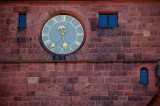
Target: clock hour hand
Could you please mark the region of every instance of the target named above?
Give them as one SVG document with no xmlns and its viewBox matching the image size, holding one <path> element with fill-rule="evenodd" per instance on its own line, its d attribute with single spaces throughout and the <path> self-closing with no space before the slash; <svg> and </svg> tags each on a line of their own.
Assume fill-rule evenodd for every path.
<svg viewBox="0 0 160 106">
<path fill-rule="evenodd" d="M 62 46 L 65 50 L 68 46 L 68 43 L 65 43 L 65 41 L 62 45 Z"/>
<path fill-rule="evenodd" d="M 68 46 L 68 43 L 66 43 L 64 37 L 64 33 L 66 33 L 66 27 L 64 26 L 60 26 L 59 25 L 58 30 L 61 30 L 62 34 L 60 35 L 63 36 L 63 40 L 64 44 L 63 42 L 62 46 L 65 50 Z"/>
<path fill-rule="evenodd" d="M 65 42 L 64 37 L 63 35 L 63 39 L 64 43 L 63 42 L 62 46 L 65 50 L 68 46 L 68 43 Z"/>
</svg>

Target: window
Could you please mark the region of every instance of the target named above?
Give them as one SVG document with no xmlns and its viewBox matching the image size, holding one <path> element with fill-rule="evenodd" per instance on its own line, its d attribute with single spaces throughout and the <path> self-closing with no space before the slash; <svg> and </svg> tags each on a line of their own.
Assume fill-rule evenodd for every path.
<svg viewBox="0 0 160 106">
<path fill-rule="evenodd" d="M 103 28 L 106 27 L 117 27 L 118 26 L 117 21 L 118 21 L 118 17 L 117 14 L 100 14 L 99 17 L 99 27 Z"/>
<path fill-rule="evenodd" d="M 26 28 L 26 14 L 19 14 L 19 28 Z"/>
<path fill-rule="evenodd" d="M 148 84 L 148 70 L 144 68 L 142 70 L 141 68 L 140 76 L 140 80 L 141 84 Z"/>
</svg>

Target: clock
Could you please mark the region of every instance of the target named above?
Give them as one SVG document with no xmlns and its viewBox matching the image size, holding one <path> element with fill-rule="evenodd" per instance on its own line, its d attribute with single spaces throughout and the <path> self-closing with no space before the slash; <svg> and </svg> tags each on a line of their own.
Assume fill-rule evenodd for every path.
<svg viewBox="0 0 160 106">
<path fill-rule="evenodd" d="M 71 54 L 79 50 L 83 43 L 84 39 L 84 30 L 82 24 L 77 19 L 72 16 L 68 15 L 57 15 L 48 20 L 45 24 L 42 29 L 42 34 L 41 39 L 42 37 L 42 43 L 45 49 L 46 50 L 51 53 L 57 55 L 66 55 Z"/>
</svg>

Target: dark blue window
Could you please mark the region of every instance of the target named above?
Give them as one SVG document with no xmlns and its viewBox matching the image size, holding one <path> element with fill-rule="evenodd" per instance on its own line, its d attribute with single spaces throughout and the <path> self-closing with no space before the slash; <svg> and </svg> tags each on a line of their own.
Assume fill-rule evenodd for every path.
<svg viewBox="0 0 160 106">
<path fill-rule="evenodd" d="M 109 15 L 109 27 L 117 27 L 117 20 L 118 22 L 117 18 L 117 14 L 113 14 Z"/>
<path fill-rule="evenodd" d="M 103 27 L 101 28 L 106 27 L 117 27 L 118 26 L 117 21 L 118 21 L 118 17 L 117 14 L 100 14 L 99 17 L 99 27 Z"/>
<path fill-rule="evenodd" d="M 141 69 L 141 74 L 140 72 L 141 75 L 141 79 L 140 77 L 141 83 L 142 84 L 148 84 L 148 70 L 146 69 Z"/>
<path fill-rule="evenodd" d="M 19 28 L 26 28 L 26 14 L 20 14 L 19 17 Z"/>
<path fill-rule="evenodd" d="M 108 15 L 100 15 L 99 18 L 99 27 L 108 27 Z"/>
</svg>

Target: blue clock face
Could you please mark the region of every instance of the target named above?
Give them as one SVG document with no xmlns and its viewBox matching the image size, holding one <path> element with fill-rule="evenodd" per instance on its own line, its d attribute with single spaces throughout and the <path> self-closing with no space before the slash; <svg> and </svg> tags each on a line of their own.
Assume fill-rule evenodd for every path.
<svg viewBox="0 0 160 106">
<path fill-rule="evenodd" d="M 48 20 L 44 26 L 42 30 L 42 41 L 45 46 L 51 53 L 60 54 L 67 54 L 72 53 L 78 49 L 81 46 L 84 39 L 84 32 L 83 28 L 81 24 L 78 20 L 71 16 L 67 15 L 58 15 Z"/>
</svg>

